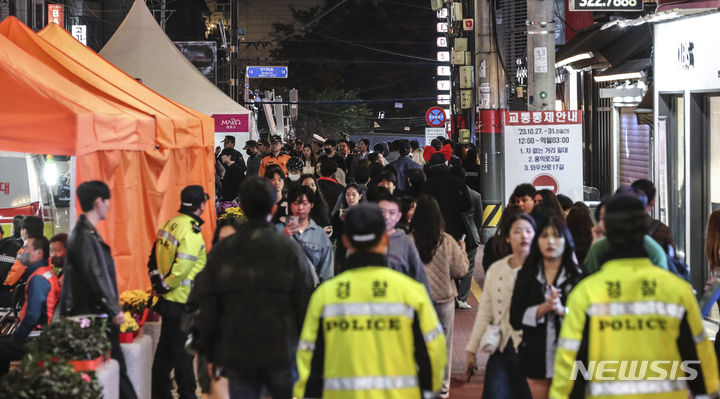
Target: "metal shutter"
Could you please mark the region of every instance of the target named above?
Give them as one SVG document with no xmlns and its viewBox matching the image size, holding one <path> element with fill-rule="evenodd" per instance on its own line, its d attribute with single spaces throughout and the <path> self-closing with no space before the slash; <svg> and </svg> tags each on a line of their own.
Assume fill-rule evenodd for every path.
<svg viewBox="0 0 720 399">
<path fill-rule="evenodd" d="M 650 159 L 650 126 L 643 124 L 638 126 L 636 115 L 633 107 L 622 107 L 620 110 L 619 143 L 618 153 L 619 165 L 619 185 L 629 185 L 636 180 L 649 177 Z"/>
</svg>

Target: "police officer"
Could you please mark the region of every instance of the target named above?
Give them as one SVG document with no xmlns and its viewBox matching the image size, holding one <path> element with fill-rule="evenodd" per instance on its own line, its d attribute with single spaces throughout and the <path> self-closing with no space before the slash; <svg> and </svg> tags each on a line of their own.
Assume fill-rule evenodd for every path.
<svg viewBox="0 0 720 399">
<path fill-rule="evenodd" d="M 180 399 L 195 398 L 196 383 L 193 368 L 193 357 L 184 350 L 187 334 L 181 328 L 181 320 L 186 311 L 186 304 L 194 278 L 206 265 L 206 251 L 201 231 L 203 221 L 200 217 L 204 211 L 209 197 L 200 185 L 192 185 L 184 188 L 181 193 L 181 207 L 178 215 L 167 222 L 160 228 L 149 264 L 151 280 L 155 291 L 161 297 L 156 308 L 162 317 L 161 332 L 152 370 L 152 384 L 153 398 L 172 399 L 170 373 L 173 369 Z"/>
<path fill-rule="evenodd" d="M 600 271 L 584 279 L 570 293 L 567 303 L 567 313 L 562 324 L 554 366 L 554 375 L 549 397 L 554 398 L 585 397 L 686 398 L 688 389 L 697 397 L 718 397 L 718 367 L 712 344 L 706 335 L 697 302 L 689 284 L 679 277 L 652 264 L 643 248 L 643 240 L 647 230 L 647 219 L 643 203 L 635 196 L 617 195 L 607 203 L 605 210 L 605 226 L 610 249 L 605 256 L 606 260 Z"/>
<path fill-rule="evenodd" d="M 362 204 L 350 209 L 345 215 L 343 242 L 349 253 L 346 263 L 347 270 L 321 285 L 311 297 L 298 346 L 297 361 L 299 379 L 295 387 L 294 396 L 300 398 L 413 398 L 430 397 L 441 389 L 446 359 L 445 336 L 424 285 L 387 267 L 386 254 L 389 239 L 381 209 L 376 204 Z"/>
<path fill-rule="evenodd" d="M 272 135 L 270 141 L 270 152 L 262 158 L 259 173 L 260 176 L 264 176 L 267 168 L 271 165 L 279 165 L 282 169 L 286 176 L 288 172 L 286 165 L 291 156 L 281 151 L 282 149 L 282 138 L 278 135 Z"/>
</svg>

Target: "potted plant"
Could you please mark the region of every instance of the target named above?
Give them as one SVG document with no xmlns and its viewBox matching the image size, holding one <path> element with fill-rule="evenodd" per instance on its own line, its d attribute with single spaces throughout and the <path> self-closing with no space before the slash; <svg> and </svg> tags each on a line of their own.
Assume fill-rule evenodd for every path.
<svg viewBox="0 0 720 399">
<path fill-rule="evenodd" d="M 13 398 L 35 398 L 58 399 L 74 398 L 91 399 L 102 399 L 102 390 L 94 372 L 75 372 L 72 366 L 67 361 L 55 358 L 45 354 L 34 354 L 30 353 L 25 356 L 19 367 L 11 370 L 7 376 L 0 381 L 0 391 L 4 397 Z"/>
<path fill-rule="evenodd" d="M 28 353 L 44 353 L 54 358 L 65 360 L 74 366 L 76 371 L 93 370 L 102 365 L 111 348 L 107 335 L 107 324 L 106 320 L 84 318 L 74 319 L 67 318 L 55 321 L 43 330 L 43 334 L 27 342 Z"/>
<path fill-rule="evenodd" d="M 137 322 L 130 312 L 125 311 L 124 314 L 124 321 L 120 328 L 120 332 L 119 339 L 121 343 L 129 343 L 133 342 L 135 338 L 139 335 L 139 330 L 140 328 Z"/>
<path fill-rule="evenodd" d="M 151 295 L 151 290 L 129 290 L 125 291 L 120 294 L 120 302 L 125 312 L 129 312 L 139 325 L 139 327 L 142 327 L 146 321 L 155 321 L 159 320 L 159 316 L 155 313 L 151 312 L 151 308 L 157 303 L 158 298 Z"/>
<path fill-rule="evenodd" d="M 220 202 L 217 207 L 218 220 L 222 220 L 228 218 L 236 218 L 243 222 L 247 220 L 247 219 L 242 210 L 237 202 L 233 201 L 228 201 L 226 202 Z"/>
</svg>

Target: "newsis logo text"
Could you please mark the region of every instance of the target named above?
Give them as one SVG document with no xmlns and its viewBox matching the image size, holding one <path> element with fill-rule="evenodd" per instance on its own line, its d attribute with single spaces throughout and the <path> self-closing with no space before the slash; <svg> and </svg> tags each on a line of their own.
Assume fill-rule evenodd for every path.
<svg viewBox="0 0 720 399">
<path fill-rule="evenodd" d="M 629 381 L 646 380 L 650 381 L 659 380 L 678 380 L 682 381 L 695 380 L 698 376 L 700 360 L 684 361 L 656 360 L 652 361 L 624 360 L 604 360 L 598 361 L 594 360 L 588 361 L 587 365 L 582 361 L 578 360 L 574 363 L 570 379 L 577 380 L 578 374 L 587 381 Z"/>
</svg>

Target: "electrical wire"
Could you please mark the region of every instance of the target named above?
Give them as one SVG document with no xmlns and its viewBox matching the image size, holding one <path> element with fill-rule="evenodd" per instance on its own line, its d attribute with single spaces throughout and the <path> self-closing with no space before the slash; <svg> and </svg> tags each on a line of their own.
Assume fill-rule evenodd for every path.
<svg viewBox="0 0 720 399">
<path fill-rule="evenodd" d="M 384 118 L 369 117 L 359 116 L 355 116 L 354 118 L 362 119 L 375 120 L 387 120 L 410 121 L 416 121 L 420 122 L 425 120 L 424 116 L 418 117 L 406 117 Z M 314 113 L 331 115 L 336 116 L 346 116 L 341 114 L 313 109 L 311 108 L 303 107 L 303 112 L 310 112 Z"/>
<path fill-rule="evenodd" d="M 394 65 L 406 67 L 410 66 L 415 67 L 435 67 L 439 65 L 451 65 L 445 61 L 445 63 L 436 61 L 430 62 L 415 62 L 393 61 L 358 60 L 338 59 L 318 59 L 296 58 L 289 58 L 285 60 L 274 60 L 274 62 L 281 63 L 285 62 L 292 63 L 321 64 L 365 64 Z M 239 61 L 258 61 L 255 59 L 239 59 Z"/>
<path fill-rule="evenodd" d="M 303 31 L 311 25 L 323 18 L 347 2 L 349 0 L 342 0 L 340 2 L 309 22 L 307 23 L 296 31 L 294 31 L 278 39 L 270 41 L 275 46 L 284 40 L 299 33 L 299 31 Z M 269 38 L 272 36 L 268 36 L 265 38 Z M 263 39 L 259 41 L 264 41 Z"/>
<path fill-rule="evenodd" d="M 322 34 L 318 32 L 314 31 L 309 31 L 309 32 L 328 39 L 353 46 L 361 48 L 368 50 L 396 56 L 427 61 L 437 61 L 437 60 L 429 58 L 395 52 L 363 45 L 349 41 Z"/>
<path fill-rule="evenodd" d="M 285 101 L 265 101 L 257 103 L 255 102 L 238 102 L 241 104 L 257 104 L 261 105 L 268 104 L 281 104 L 286 105 L 290 104 L 305 105 L 335 105 L 358 104 L 372 104 L 379 103 L 402 102 L 413 102 L 432 101 L 436 101 L 437 97 L 415 97 L 413 98 L 402 98 L 380 99 L 374 99 L 364 100 L 360 99 L 354 100 L 303 100 L 295 102 Z"/>
</svg>

